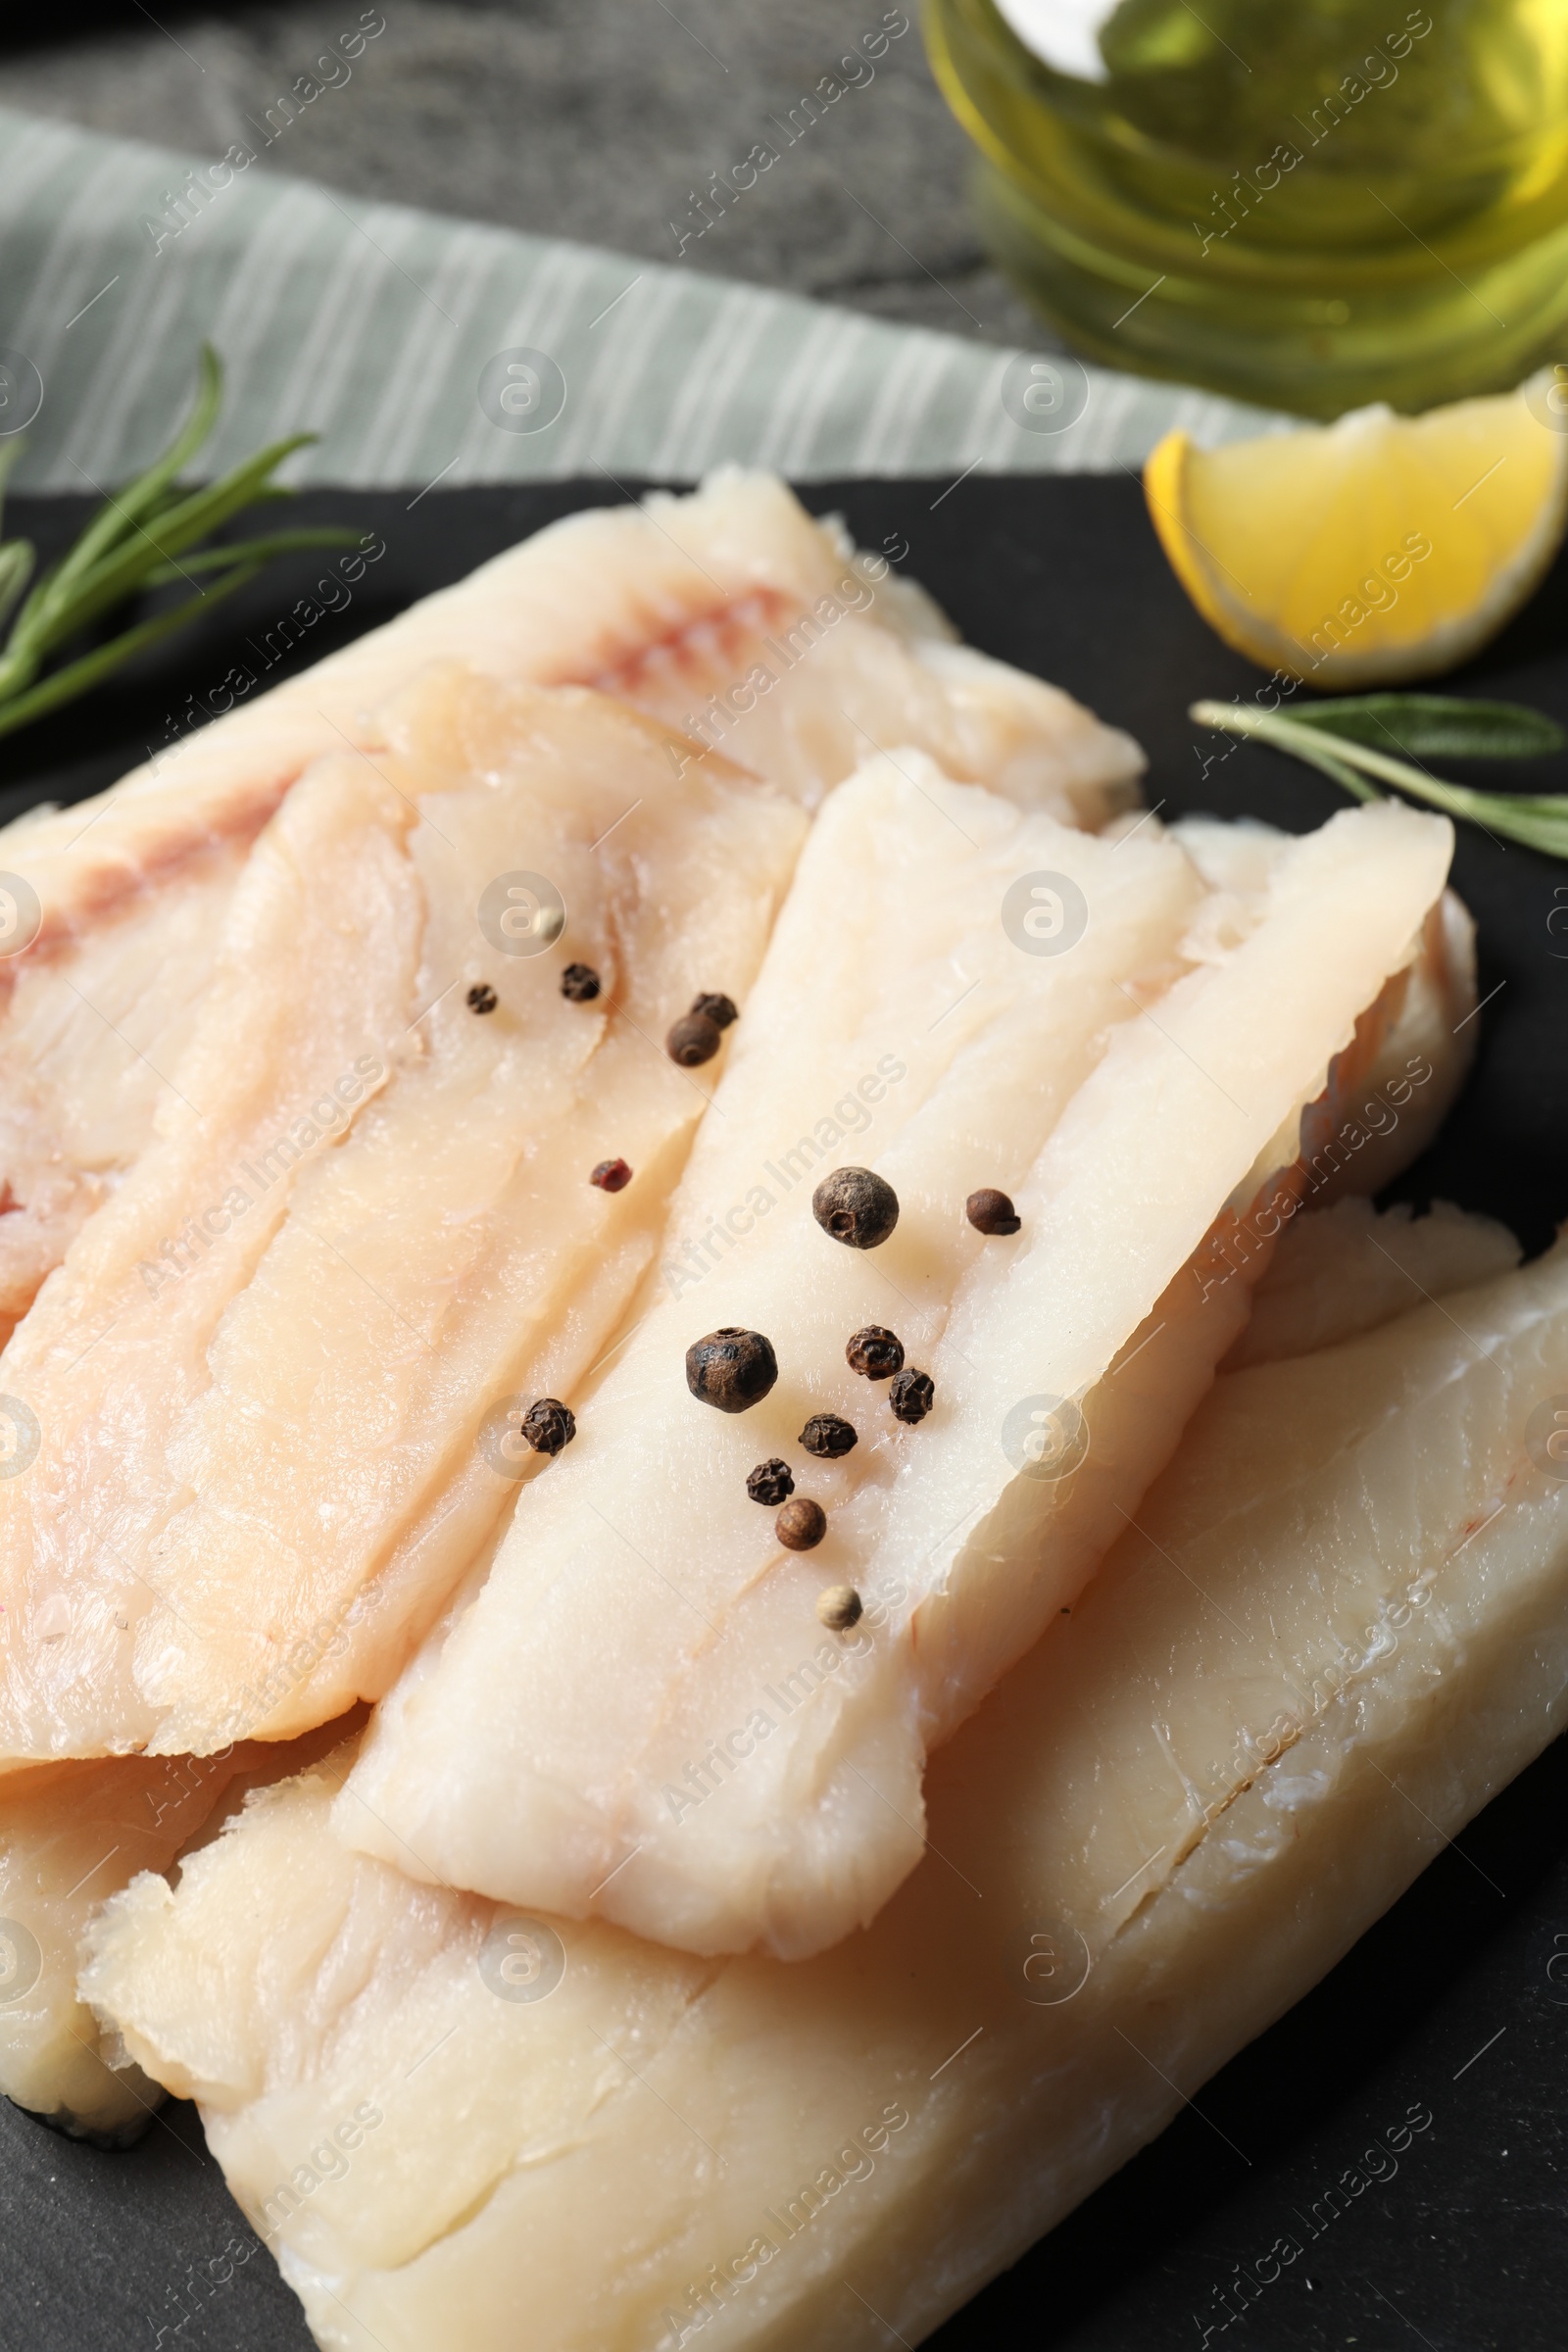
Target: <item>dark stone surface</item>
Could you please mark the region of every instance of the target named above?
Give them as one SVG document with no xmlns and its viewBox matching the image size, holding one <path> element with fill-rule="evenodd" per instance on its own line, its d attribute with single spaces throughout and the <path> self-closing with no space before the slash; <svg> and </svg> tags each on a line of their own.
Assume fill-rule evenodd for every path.
<svg viewBox="0 0 1568 2352">
<path fill-rule="evenodd" d="M 368 46 L 351 76 L 279 138 L 263 167 L 315 178 L 333 188 L 615 248 L 626 253 L 795 290 L 887 317 L 1001 343 L 1054 344 L 986 263 L 965 213 L 969 147 L 935 89 L 919 42 L 916 0 L 904 9 L 911 27 L 874 64 L 874 77 L 847 93 L 708 233 L 680 248 L 670 224 L 690 221 L 692 192 L 743 160 L 759 140 L 785 146 L 773 117 L 786 117 L 856 40 L 882 23 L 887 0 L 792 0 L 788 8 L 734 0 L 388 0 L 385 31 Z M 0 37 L 0 103 L 123 135 L 220 155 L 362 13 L 357 0 L 310 0 L 223 13 L 167 5 L 148 15 L 121 1 L 22 15 Z"/>
<path fill-rule="evenodd" d="M 932 2340 L 948 2352 L 1160 2352 L 1209 2344 L 1267 2352 L 1562 2352 L 1568 2274 L 1568 1742 L 1560 1742 L 1495 1800 L 1310 1996 L 1222 2072 L 1169 2131 Z M 1260 675 L 1217 643 L 1175 586 L 1149 528 L 1136 483 L 1120 477 L 972 478 L 957 486 L 910 481 L 812 486 L 811 506 L 841 509 L 868 544 L 902 533 L 914 570 L 978 645 L 1054 678 L 1137 734 L 1151 752 L 1150 802 L 1309 828 L 1342 804 L 1329 784 L 1250 747 L 1202 773 L 1213 739 L 1197 737 L 1184 712 L 1197 696 L 1250 692 Z M 134 2151 L 112 2157 L 64 2141 L 0 2104 L 0 2346 L 32 2352 L 112 2352 L 159 2338 L 216 2352 L 309 2352 L 297 2306 L 235 2214 L 188 2109 L 170 2108 Z M 1397 1189 L 1417 1200 L 1437 1195 L 1506 1219 L 1538 1250 L 1568 1206 L 1568 960 L 1546 921 L 1568 893 L 1568 869 L 1463 830 L 1455 876 L 1482 928 L 1482 993 L 1502 987 L 1484 1014 L 1478 1070 L 1442 1138 Z M 109 781 L 163 733 L 163 715 L 217 677 L 313 576 L 301 559 L 89 703 L 0 747 L 0 815 L 43 792 L 69 798 Z M 358 603 L 302 648 L 313 657 L 557 514 L 607 499 L 605 485 L 430 493 L 411 514 L 402 497 L 319 492 L 301 501 L 304 513 L 379 529 L 388 547 Z M 1531 607 L 1456 684 L 1568 714 L 1568 562 L 1560 561 Z M 1314 2229 L 1313 2208 L 1415 2106 L 1433 2117 L 1389 2173 Z M 1222 2334 L 1213 2294 L 1289 2234 L 1303 2251 Z M 17 501 L 13 523 L 50 548 L 83 516 L 77 501 Z M 214 2259 L 233 2277 L 204 2294 L 191 2273 Z M 1530 781 L 1560 788 L 1564 761 L 1550 760 Z"/>
</svg>

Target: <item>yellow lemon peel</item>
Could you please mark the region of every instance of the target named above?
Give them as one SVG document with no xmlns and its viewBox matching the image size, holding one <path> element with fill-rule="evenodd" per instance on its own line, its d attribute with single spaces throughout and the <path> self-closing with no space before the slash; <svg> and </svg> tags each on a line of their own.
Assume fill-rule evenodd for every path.
<svg viewBox="0 0 1568 2352">
<path fill-rule="evenodd" d="M 1150 455 L 1143 477 L 1151 514 L 1168 559 L 1194 604 L 1224 641 L 1261 665 L 1330 691 L 1401 683 L 1451 668 L 1493 637 L 1529 598 L 1552 560 L 1568 523 L 1568 401 L 1549 370 L 1507 395 L 1466 400 L 1409 418 L 1381 406 L 1353 412 L 1332 425 L 1275 433 L 1203 452 L 1175 430 Z"/>
</svg>

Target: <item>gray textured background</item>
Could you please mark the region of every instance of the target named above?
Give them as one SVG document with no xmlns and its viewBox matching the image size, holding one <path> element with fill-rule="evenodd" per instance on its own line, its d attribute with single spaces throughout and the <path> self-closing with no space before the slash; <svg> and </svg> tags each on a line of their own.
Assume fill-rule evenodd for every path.
<svg viewBox="0 0 1568 2352">
<path fill-rule="evenodd" d="M 368 47 L 348 81 L 292 126 L 261 167 L 312 177 L 338 189 L 673 261 L 678 246 L 669 221 L 690 216 L 692 188 L 738 163 L 811 87 L 852 41 L 880 24 L 887 0 L 383 0 L 386 30 Z M 935 88 L 919 40 L 917 0 L 906 0 L 911 30 L 893 42 L 868 84 L 852 90 L 705 236 L 686 247 L 686 266 L 791 289 L 889 318 L 1004 343 L 1054 343 L 986 263 L 965 213 L 969 148 Z M 361 15 L 359 0 L 314 0 L 218 15 L 123 0 L 123 5 L 33 15 L 0 59 L 0 102 L 107 131 L 217 154 Z"/>
</svg>

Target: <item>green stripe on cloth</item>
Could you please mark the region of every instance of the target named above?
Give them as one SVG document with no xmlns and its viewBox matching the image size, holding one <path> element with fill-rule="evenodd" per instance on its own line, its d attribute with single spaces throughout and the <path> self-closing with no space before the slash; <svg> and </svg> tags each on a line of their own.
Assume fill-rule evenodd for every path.
<svg viewBox="0 0 1568 2352">
<path fill-rule="evenodd" d="M 322 438 L 291 463 L 288 479 L 364 486 L 558 478 L 588 473 L 690 480 L 724 460 L 773 466 L 796 478 L 1133 467 L 1173 424 L 1213 443 L 1283 421 L 1196 391 L 1056 362 L 1083 414 L 1064 431 L 1032 430 L 1016 418 L 1019 356 L 672 267 L 353 198 L 253 168 L 239 170 L 180 225 L 172 197 L 206 161 L 0 110 L 0 346 L 32 362 L 46 388 L 16 480 L 32 491 L 85 490 L 133 471 L 165 441 L 189 397 L 198 343 L 213 340 L 228 370 L 225 413 L 203 465 L 226 467 L 271 437 L 308 426 Z M 498 353 L 544 352 L 564 379 L 564 407 L 538 430 L 478 399 L 481 371 Z"/>
</svg>

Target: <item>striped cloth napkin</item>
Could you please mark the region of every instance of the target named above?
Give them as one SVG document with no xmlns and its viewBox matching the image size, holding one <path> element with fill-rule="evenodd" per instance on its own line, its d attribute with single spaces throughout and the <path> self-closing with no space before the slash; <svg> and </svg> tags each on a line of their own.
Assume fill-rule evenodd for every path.
<svg viewBox="0 0 1568 2352">
<path fill-rule="evenodd" d="M 241 148 L 221 160 L 185 156 L 0 109 L 0 435 L 28 428 L 18 487 L 83 492 L 145 465 L 187 406 L 199 342 L 213 341 L 228 371 L 224 416 L 201 463 L 216 473 L 278 434 L 311 427 L 321 440 L 289 463 L 290 481 L 415 486 L 604 474 L 689 481 L 723 460 L 775 467 L 793 478 L 1132 468 L 1174 423 L 1212 443 L 1284 422 L 1228 401 L 1059 359 L 1014 353 L 893 324 L 697 271 L 350 197 L 257 168 Z"/>
</svg>

